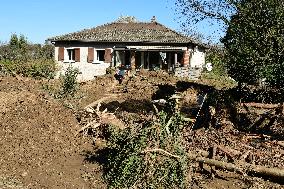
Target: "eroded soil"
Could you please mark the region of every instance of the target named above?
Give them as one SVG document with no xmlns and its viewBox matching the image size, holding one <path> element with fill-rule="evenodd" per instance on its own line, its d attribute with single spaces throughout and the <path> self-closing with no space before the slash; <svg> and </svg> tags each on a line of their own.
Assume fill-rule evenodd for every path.
<svg viewBox="0 0 284 189">
<path fill-rule="evenodd" d="M 148 72 L 124 80 L 121 86 L 112 76 L 100 77 L 91 82 L 81 83 L 80 97 L 66 101 L 57 100 L 50 96 L 42 87 L 47 81 L 37 81 L 32 79 L 5 77 L 0 78 L 0 188 L 107 188 L 101 177 L 102 171 L 100 163 L 93 161 L 86 161 L 86 153 L 95 153 L 95 149 L 99 149 L 101 144 L 85 133 L 77 133 L 87 121 L 82 118 L 80 111 L 87 106 L 92 106 L 96 108 L 99 100 L 101 104 L 101 111 L 106 110 L 112 113 L 127 126 L 128 123 L 145 119 L 154 112 L 152 100 L 165 99 L 178 91 L 181 96 L 182 110 L 186 116 L 196 116 L 196 110 L 192 113 L 189 107 L 198 107 L 198 96 L 204 92 L 203 86 L 194 83 L 190 84 L 161 72 Z M 250 134 L 239 131 L 226 117 L 220 118 L 221 128 L 198 129 L 194 131 L 185 128 L 184 134 L 187 139 L 186 146 L 189 151 L 203 150 L 208 152 L 214 145 L 234 149 L 235 156 L 231 157 L 225 156 L 223 151 L 218 150 L 216 158 L 223 158 L 227 161 L 234 161 L 227 158 L 237 159 L 249 150 L 253 156 L 247 156 L 245 162 L 271 167 L 284 168 L 284 149 L 276 143 L 276 139 L 263 135 Z M 265 178 L 254 177 L 218 170 L 214 178 L 201 170 L 196 170 L 192 177 L 192 188 L 284 188 L 281 184 L 269 181 Z"/>
</svg>

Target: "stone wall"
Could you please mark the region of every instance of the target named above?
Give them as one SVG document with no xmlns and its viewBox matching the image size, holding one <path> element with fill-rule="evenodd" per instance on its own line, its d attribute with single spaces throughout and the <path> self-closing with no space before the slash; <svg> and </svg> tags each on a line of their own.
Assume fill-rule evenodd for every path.
<svg viewBox="0 0 284 189">
<path fill-rule="evenodd" d="M 178 67 L 174 69 L 174 73 L 176 77 L 189 78 L 187 79 L 194 80 L 198 80 L 200 77 L 202 72 L 202 68 L 196 67 L 192 67 L 187 66 L 183 67 Z"/>
</svg>

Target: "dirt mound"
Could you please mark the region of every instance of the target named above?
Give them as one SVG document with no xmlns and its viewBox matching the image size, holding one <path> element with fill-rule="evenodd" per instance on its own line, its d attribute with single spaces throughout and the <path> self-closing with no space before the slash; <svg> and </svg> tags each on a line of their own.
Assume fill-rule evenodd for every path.
<svg viewBox="0 0 284 189">
<path fill-rule="evenodd" d="M 79 128 L 78 124 L 71 111 L 65 108 L 58 102 L 49 97 L 46 93 L 42 91 L 40 82 L 33 80 L 18 80 L 14 78 L 1 78 L 0 87 L 0 142 L 1 146 L 0 151 L 0 188 L 20 188 L 21 185 L 31 188 L 82 188 L 87 184 L 83 182 L 81 166 L 83 158 L 79 155 L 84 144 L 84 141 L 75 139 L 74 135 Z"/>
<path fill-rule="evenodd" d="M 201 97 L 212 89 L 206 85 L 181 80 L 163 72 L 142 72 L 127 78 L 120 84 L 111 76 L 98 77 L 96 80 L 80 84 L 81 91 L 79 96 L 62 102 L 55 100 L 46 93 L 42 88 L 43 81 L 39 81 L 23 78 L 12 78 L 6 77 L 0 78 L 0 188 L 106 188 L 101 179 L 102 169 L 97 165 L 84 160 L 95 153 L 94 149 L 105 145 L 96 141 L 93 147 L 93 138 L 77 132 L 95 118 L 101 121 L 103 117 L 96 117 L 91 113 L 81 115 L 79 111 L 88 106 L 96 108 L 101 102 L 101 110 L 115 115 L 119 120 L 114 119 L 126 125 L 139 124 L 150 119 L 153 114 L 153 100 L 166 99 L 177 91 L 183 97 L 181 111 L 190 112 L 193 107 L 198 106 Z M 266 135 L 255 135 L 238 131 L 231 122 L 225 118 L 217 120 L 220 127 L 205 129 L 192 130 L 190 125 L 184 132 L 186 151 L 197 151 L 210 152 L 211 148 L 217 146 L 216 159 L 230 161 L 237 160 L 242 157 L 247 163 L 263 165 L 263 166 L 284 168 L 283 159 L 283 148 L 276 144 L 276 140 L 270 138 Z M 252 177 L 246 178 L 236 174 L 218 170 L 218 175 L 212 180 L 208 179 L 208 175 L 197 171 L 193 176 L 196 182 L 196 188 L 221 188 L 225 187 L 232 188 L 261 188 L 257 184 L 269 187 L 271 183 L 265 182 Z M 67 106 L 73 110 L 64 107 L 69 103 L 75 106 Z M 198 168 L 197 164 L 192 168 Z"/>
</svg>

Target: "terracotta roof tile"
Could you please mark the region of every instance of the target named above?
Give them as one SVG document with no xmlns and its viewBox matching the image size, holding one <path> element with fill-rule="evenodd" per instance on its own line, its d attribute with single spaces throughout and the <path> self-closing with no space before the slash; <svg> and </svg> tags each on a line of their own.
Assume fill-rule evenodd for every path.
<svg viewBox="0 0 284 189">
<path fill-rule="evenodd" d="M 79 40 L 80 41 L 105 42 L 146 42 L 169 43 L 188 43 L 193 41 L 190 38 L 180 34 L 175 31 L 170 29 L 159 23 L 155 22 L 130 22 L 126 23 L 122 22 L 112 22 L 114 23 L 105 24 L 94 28 L 82 30 L 82 31 L 71 33 L 64 35 L 54 37 L 49 39 L 51 41 Z"/>
</svg>

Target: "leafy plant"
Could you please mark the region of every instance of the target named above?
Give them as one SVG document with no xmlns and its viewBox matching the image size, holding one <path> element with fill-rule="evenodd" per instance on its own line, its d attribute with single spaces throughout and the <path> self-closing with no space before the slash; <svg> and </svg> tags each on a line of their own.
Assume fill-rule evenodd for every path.
<svg viewBox="0 0 284 189">
<path fill-rule="evenodd" d="M 64 98 L 65 97 L 69 95 L 73 97 L 78 88 L 77 75 L 78 77 L 79 72 L 78 68 L 75 68 L 71 66 L 69 66 L 65 72 L 64 75 L 61 75 L 61 80 L 62 82 L 61 89 L 62 87 L 61 94 Z"/>
<path fill-rule="evenodd" d="M 182 145 L 182 140 L 181 131 L 184 125 L 181 116 L 178 114 L 172 114 L 162 111 L 158 114 L 157 118 L 149 122 L 146 122 L 138 126 L 132 126 L 127 128 L 122 131 L 113 126 L 109 126 L 107 131 L 108 139 L 108 150 L 106 154 L 107 161 L 105 164 L 105 178 L 108 182 L 110 188 L 186 188 L 187 184 L 186 179 L 188 171 L 186 153 Z"/>
<path fill-rule="evenodd" d="M 225 49 L 222 47 L 217 46 L 213 46 L 207 50 L 206 55 L 206 63 L 211 63 L 213 67 L 212 71 L 210 72 L 213 73 L 214 75 L 223 76 L 227 76 L 227 72 L 225 66 Z"/>
<path fill-rule="evenodd" d="M 13 75 L 18 74 L 27 77 L 32 77 L 37 79 L 44 78 L 50 79 L 54 78 L 56 70 L 57 70 L 56 63 L 52 60 L 41 59 L 38 59 L 34 60 L 28 60 L 24 63 L 19 63 L 14 61 L 8 60 L 6 60 L 0 61 L 0 65 L 2 68 L 0 71 L 4 74 L 9 75 Z"/>
<path fill-rule="evenodd" d="M 7 75 L 13 75 L 18 74 L 26 77 L 43 78 L 47 78 L 49 79 L 54 77 L 56 69 L 56 65 L 53 59 L 54 53 L 54 47 L 50 45 L 31 44 L 27 41 L 26 37 L 22 35 L 18 36 L 15 34 L 13 34 L 10 39 L 9 43 L 0 45 L 0 61 L 1 73 Z"/>
<path fill-rule="evenodd" d="M 35 78 L 43 78 L 52 79 L 55 77 L 55 73 L 57 69 L 56 64 L 53 60 L 42 59 L 38 59 L 33 61 L 32 60 L 27 62 L 27 65 L 24 71 L 23 75 L 28 76 Z"/>
<path fill-rule="evenodd" d="M 106 70 L 106 74 L 109 74 L 114 75 L 115 74 L 116 68 L 112 67 L 108 67 Z"/>
<path fill-rule="evenodd" d="M 261 80 L 265 79 L 266 82 L 272 86 L 280 88 L 284 86 L 284 79 L 283 75 L 284 69 L 284 57 L 283 53 L 284 41 L 283 37 L 284 23 L 284 5 L 282 0 L 246 0 L 239 3 L 238 10 L 233 16 L 229 24 L 226 35 L 223 39 L 224 45 L 227 51 L 227 65 L 230 75 L 240 83 L 255 84 Z"/>
</svg>

